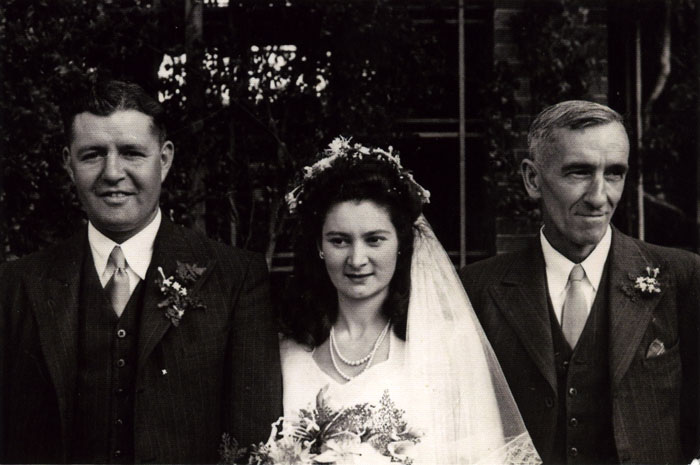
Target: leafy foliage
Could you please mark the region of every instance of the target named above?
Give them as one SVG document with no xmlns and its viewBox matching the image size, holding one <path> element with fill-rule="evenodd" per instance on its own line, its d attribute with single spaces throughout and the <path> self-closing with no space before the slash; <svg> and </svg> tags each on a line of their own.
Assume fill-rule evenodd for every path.
<svg viewBox="0 0 700 465">
<path fill-rule="evenodd" d="M 169 137 L 176 146 L 176 157 L 161 198 L 165 214 L 176 222 L 205 229 L 207 234 L 223 241 L 266 253 L 269 259 L 277 248 L 286 246 L 292 226 L 287 219 L 283 198 L 293 174 L 336 135 L 350 135 L 371 145 L 393 139 L 399 134 L 397 119 L 410 117 L 418 102 L 428 103 L 441 87 L 429 79 L 425 69 L 440 69 L 445 57 L 426 53 L 424 44 L 432 39 L 417 34 L 408 9 L 383 0 L 369 2 L 239 1 L 212 14 L 205 6 L 202 36 L 191 37 L 181 2 L 174 0 L 6 0 L 2 6 L 0 22 L 2 73 L 0 107 L 3 160 L 0 208 L 2 212 L 0 260 L 29 253 L 70 234 L 84 220 L 77 198 L 61 166 L 61 149 L 65 145 L 61 123 L 60 103 L 78 93 L 86 81 L 107 77 L 133 80 L 163 97 L 169 120 Z M 303 27 L 278 32 L 269 17 L 284 25 L 289 21 L 304 21 Z"/>
<path fill-rule="evenodd" d="M 6 0 L 0 7 L 0 112 L 2 119 L 0 134 L 2 157 L 2 183 L 0 187 L 0 208 L 3 220 L 0 224 L 0 260 L 27 253 L 68 235 L 79 223 L 82 215 L 68 178 L 62 168 L 61 149 L 65 144 L 61 121 L 60 102 L 78 92 L 85 77 L 95 77 L 102 72 L 107 74 L 136 66 L 143 49 L 157 43 L 154 25 L 154 10 L 145 2 L 134 0 L 107 1 L 71 0 L 40 0 L 29 2 L 21 0 Z"/>
<path fill-rule="evenodd" d="M 647 239 L 653 242 L 679 246 L 686 246 L 694 241 L 694 221 L 696 205 L 696 196 L 688 194 L 696 189 L 696 169 L 698 144 L 697 123 L 698 93 L 697 2 L 693 0 L 680 0 L 673 3 L 671 31 L 671 73 L 660 97 L 656 102 L 649 117 L 650 126 L 644 129 L 641 156 L 643 161 L 644 187 L 647 197 Z M 652 79 L 658 71 L 660 21 L 650 22 L 646 30 L 649 37 L 645 43 L 647 52 L 645 64 L 650 64 Z"/>
<path fill-rule="evenodd" d="M 593 99 L 595 92 L 604 89 L 601 82 L 606 73 L 605 60 L 607 56 L 605 44 L 605 29 L 591 22 L 589 9 L 572 0 L 534 2 L 514 18 L 511 25 L 515 41 L 518 45 L 518 55 L 529 77 L 531 96 L 531 114 L 535 114 L 545 107 L 563 100 L 578 99 Z"/>
</svg>

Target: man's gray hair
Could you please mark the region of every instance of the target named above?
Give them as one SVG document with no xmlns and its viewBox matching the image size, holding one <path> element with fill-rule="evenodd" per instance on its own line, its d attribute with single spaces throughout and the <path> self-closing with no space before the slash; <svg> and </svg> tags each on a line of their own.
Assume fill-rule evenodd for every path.
<svg viewBox="0 0 700 465">
<path fill-rule="evenodd" d="M 607 106 L 593 102 L 580 100 L 571 100 L 558 103 L 544 109 L 535 119 L 530 127 L 528 135 L 528 144 L 529 158 L 535 161 L 541 161 L 551 145 L 555 144 L 554 130 L 562 128 L 574 130 L 616 122 L 624 125 L 622 116 Z"/>
</svg>

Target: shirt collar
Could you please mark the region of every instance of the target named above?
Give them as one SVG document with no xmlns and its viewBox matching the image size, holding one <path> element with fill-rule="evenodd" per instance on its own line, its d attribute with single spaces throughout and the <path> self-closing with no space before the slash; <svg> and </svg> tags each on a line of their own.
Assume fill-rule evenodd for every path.
<svg viewBox="0 0 700 465">
<path fill-rule="evenodd" d="M 118 244 L 107 237 L 94 227 L 90 221 L 88 225 L 88 239 L 96 269 L 100 276 L 104 273 L 109 257 L 115 245 L 120 246 L 124 254 L 128 267 L 132 269 L 139 278 L 144 279 L 152 257 L 154 242 L 162 220 L 162 216 L 159 208 L 155 217 L 145 228 L 132 237 L 120 244 Z"/>
<path fill-rule="evenodd" d="M 544 257 L 547 273 L 553 279 L 548 279 L 548 284 L 554 288 L 549 290 L 556 295 L 564 290 L 568 281 L 568 277 L 575 264 L 568 259 L 553 247 L 546 238 L 543 232 L 544 226 L 540 230 L 540 241 Z M 609 224 L 603 237 L 592 252 L 581 263 L 587 278 L 592 287 L 596 292 L 599 287 L 607 257 L 611 246 L 612 232 Z"/>
</svg>

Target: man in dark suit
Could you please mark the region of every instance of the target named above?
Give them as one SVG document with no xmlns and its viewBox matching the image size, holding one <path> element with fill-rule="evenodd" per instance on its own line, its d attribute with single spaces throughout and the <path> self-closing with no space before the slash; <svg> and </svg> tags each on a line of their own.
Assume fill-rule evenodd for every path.
<svg viewBox="0 0 700 465">
<path fill-rule="evenodd" d="M 533 121 L 528 138 L 529 157 L 522 162 L 521 172 L 528 194 L 540 203 L 543 225 L 538 238 L 525 250 L 495 257 L 466 267 L 461 272 L 463 283 L 497 356 L 532 439 L 545 463 L 688 463 L 700 448 L 698 378 L 700 286 L 700 257 L 688 252 L 650 245 L 624 235 L 608 224 L 623 191 L 628 164 L 629 143 L 620 115 L 604 105 L 582 101 L 566 101 L 546 109 Z"/>
<path fill-rule="evenodd" d="M 177 463 L 217 462 L 222 433 L 228 432 L 243 445 L 266 439 L 273 421 L 281 414 L 281 381 L 277 337 L 273 323 L 266 265 L 260 256 L 211 241 L 201 234 L 173 225 L 159 210 L 160 189 L 174 158 L 174 145 L 165 138 L 162 107 L 135 84 L 113 81 L 95 87 L 68 115 L 66 129 L 70 140 L 63 159 L 90 223 L 67 241 L 0 267 L 0 462 Z"/>
</svg>

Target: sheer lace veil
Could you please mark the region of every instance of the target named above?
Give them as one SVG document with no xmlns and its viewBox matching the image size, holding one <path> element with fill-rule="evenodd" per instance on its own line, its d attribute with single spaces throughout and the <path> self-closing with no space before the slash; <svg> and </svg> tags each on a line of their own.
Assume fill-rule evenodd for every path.
<svg viewBox="0 0 700 465">
<path fill-rule="evenodd" d="M 473 309 L 450 260 L 425 219 L 422 215 L 415 225 L 413 257 L 411 267 L 411 290 L 407 323 L 405 364 L 410 382 L 411 407 L 415 414 L 414 423 L 425 432 L 425 440 L 417 448 L 416 464 L 532 464 L 541 462 L 520 415 L 494 353 L 477 319 Z"/>
</svg>

